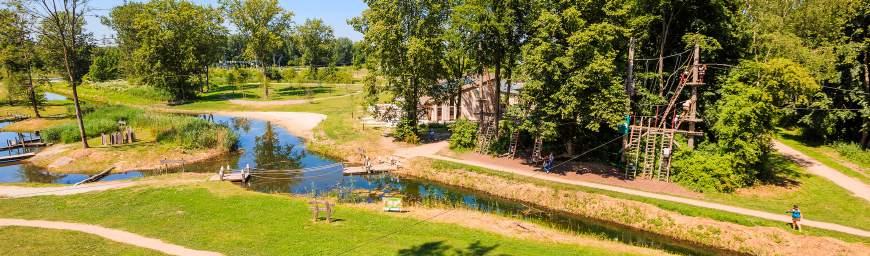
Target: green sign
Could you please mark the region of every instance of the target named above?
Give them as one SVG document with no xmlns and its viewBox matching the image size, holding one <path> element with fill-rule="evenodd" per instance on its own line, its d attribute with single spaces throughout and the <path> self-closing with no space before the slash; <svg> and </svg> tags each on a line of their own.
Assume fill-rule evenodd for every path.
<svg viewBox="0 0 870 256">
<path fill-rule="evenodd" d="M 397 197 L 384 197 L 383 200 L 385 205 L 384 207 L 384 211 L 389 212 L 400 212 L 401 210 L 402 203 L 402 199 Z"/>
</svg>

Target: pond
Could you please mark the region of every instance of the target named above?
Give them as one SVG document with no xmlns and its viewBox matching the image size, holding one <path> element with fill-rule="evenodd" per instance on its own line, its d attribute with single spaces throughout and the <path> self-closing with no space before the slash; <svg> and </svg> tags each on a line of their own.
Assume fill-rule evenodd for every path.
<svg viewBox="0 0 870 256">
<path fill-rule="evenodd" d="M 406 205 L 413 205 L 467 209 L 500 215 L 529 221 L 561 230 L 581 234 L 591 234 L 595 236 L 628 244 L 665 250 L 673 253 L 694 255 L 715 254 L 710 248 L 678 242 L 668 238 L 620 226 L 588 220 L 581 217 L 545 209 L 515 201 L 495 197 L 474 191 L 423 180 L 412 179 L 385 174 L 362 176 L 344 176 L 340 162 L 307 151 L 302 140 L 268 121 L 213 115 L 203 115 L 199 117 L 226 125 L 239 134 L 239 152 L 205 162 L 185 165 L 183 169 L 188 172 L 216 173 L 221 166 L 228 166 L 236 170 L 248 167 L 255 169 L 249 182 L 241 185 L 252 190 L 269 193 L 288 193 L 317 196 L 336 196 L 343 202 L 378 203 L 384 194 L 402 196 Z M 85 179 L 88 175 L 78 174 L 54 174 L 26 164 L 0 165 L 0 182 L 38 182 L 71 184 Z M 102 180 L 117 180 L 158 174 L 150 171 L 140 172 L 114 173 Z M 14 133 L 0 132 L 0 140 L 7 136 L 18 136 Z M 181 171 L 181 167 L 171 171 Z"/>
<path fill-rule="evenodd" d="M 68 98 L 66 96 L 55 93 L 49 92 L 44 92 L 45 99 L 48 101 L 66 101 Z"/>
</svg>

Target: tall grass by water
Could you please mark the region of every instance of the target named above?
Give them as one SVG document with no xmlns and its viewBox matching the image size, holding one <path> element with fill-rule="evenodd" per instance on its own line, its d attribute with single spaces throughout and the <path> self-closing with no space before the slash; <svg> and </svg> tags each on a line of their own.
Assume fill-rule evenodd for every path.
<svg viewBox="0 0 870 256">
<path fill-rule="evenodd" d="M 219 148 L 229 150 L 233 148 L 237 140 L 237 135 L 230 129 L 223 125 L 211 123 L 205 120 L 190 116 L 160 113 L 147 112 L 141 109 L 119 106 L 101 106 L 86 114 L 84 118 L 86 133 L 87 137 L 95 137 L 113 132 L 120 131 L 122 124 L 125 124 L 133 129 L 137 136 L 147 133 L 153 135 L 158 143 L 175 144 L 185 149 Z M 58 143 L 72 143 L 80 140 L 80 134 L 76 123 L 68 123 L 43 130 L 41 135 L 47 142 Z"/>
</svg>

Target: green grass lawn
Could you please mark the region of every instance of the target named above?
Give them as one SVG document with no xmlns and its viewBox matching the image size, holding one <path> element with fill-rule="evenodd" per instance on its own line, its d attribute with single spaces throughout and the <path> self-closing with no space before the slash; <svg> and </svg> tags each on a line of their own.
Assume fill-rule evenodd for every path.
<svg viewBox="0 0 870 256">
<path fill-rule="evenodd" d="M 33 228 L 27 227 L 0 227 L 0 255 L 9 256 L 41 255 L 45 256 L 52 255 L 162 255 L 165 255 L 159 252 L 111 241 L 98 236 L 74 231 Z"/>
<path fill-rule="evenodd" d="M 200 95 L 200 101 L 217 101 L 231 99 L 241 99 L 262 101 L 271 100 L 281 100 L 304 99 L 327 97 L 345 95 L 360 91 L 363 85 L 355 84 L 335 84 L 303 83 L 270 83 L 270 93 L 268 98 L 264 97 L 264 90 L 260 83 L 243 83 L 245 84 L 213 86 L 210 91 Z"/>
<path fill-rule="evenodd" d="M 781 142 L 786 145 L 795 149 L 827 166 L 839 171 L 844 174 L 857 179 L 867 184 L 870 184 L 870 178 L 868 173 L 862 173 L 862 170 L 856 170 L 841 163 L 851 163 L 852 166 L 862 166 L 861 164 L 850 161 L 841 155 L 834 149 L 827 145 L 820 145 L 816 143 L 809 143 L 801 140 L 797 130 L 786 130 L 780 129 L 777 138 Z"/>
<path fill-rule="evenodd" d="M 547 186 L 563 190 L 572 190 L 600 194 L 612 197 L 625 199 L 647 203 L 663 209 L 680 213 L 689 216 L 694 216 L 735 223 L 747 226 L 765 226 L 779 228 L 797 234 L 786 222 L 789 218 L 784 213 L 791 204 L 786 204 L 786 209 L 779 209 L 780 204 L 770 199 L 752 201 L 751 198 L 735 198 L 728 199 L 723 195 L 719 195 L 722 201 L 735 200 L 725 204 L 748 207 L 753 205 L 772 204 L 768 206 L 755 208 L 759 210 L 764 210 L 783 214 L 783 221 L 779 222 L 748 216 L 736 214 L 674 202 L 637 196 L 597 189 L 549 181 L 473 166 L 438 160 L 432 160 L 432 166 L 436 169 L 462 169 L 475 172 L 538 185 Z M 805 227 L 801 234 L 808 235 L 834 237 L 846 241 L 870 244 L 870 238 L 861 237 L 848 234 L 809 227 Z M 857 226 L 853 223 L 857 220 L 865 226 L 868 220 L 864 217 L 867 210 L 865 202 L 856 208 L 866 209 L 862 212 L 848 211 L 852 215 L 846 216 L 846 212 L 837 216 L 846 218 L 835 222 L 849 226 Z M 830 216 L 809 215 L 808 218 L 819 220 L 832 220 Z M 834 203 L 838 207 L 847 207 L 850 205 Z M 818 178 L 814 178 L 807 182 L 815 182 Z M 734 203 L 739 200 L 746 200 L 747 202 Z M 817 205 L 825 203 L 827 201 L 818 201 Z M 829 214 L 828 212 L 819 215 Z M 801 207 L 806 211 L 806 207 Z"/>
<path fill-rule="evenodd" d="M 419 221 L 415 219 L 393 217 L 389 214 L 354 208 L 338 206 L 334 217 L 340 219 L 332 224 L 321 222 L 313 223 L 306 199 L 249 192 L 229 183 L 208 183 L 204 184 L 157 188 L 134 188 L 60 197 L 39 197 L 19 199 L 9 199 L 0 205 L 0 216 L 5 217 L 79 222 L 120 229 L 192 248 L 216 251 L 231 255 L 335 255 L 346 252 L 350 255 L 394 255 L 404 250 L 418 250 L 415 255 L 429 255 L 423 249 L 434 246 L 468 253 L 477 248 L 491 248 L 490 255 L 612 255 L 627 245 L 614 244 L 612 248 L 599 248 L 516 239 L 454 225 Z M 9 244 L 0 242 L 0 249 Z"/>
</svg>

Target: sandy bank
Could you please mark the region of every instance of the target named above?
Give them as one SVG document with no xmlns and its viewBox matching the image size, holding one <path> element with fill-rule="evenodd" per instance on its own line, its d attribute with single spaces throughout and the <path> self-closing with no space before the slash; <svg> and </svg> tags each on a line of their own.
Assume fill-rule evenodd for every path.
<svg viewBox="0 0 870 256">
<path fill-rule="evenodd" d="M 294 135 L 303 137 L 307 139 L 313 138 L 313 129 L 321 122 L 327 118 L 327 116 L 322 114 L 302 112 L 214 112 L 217 114 L 236 117 L 260 119 L 272 122 L 279 125 L 287 130 Z"/>
</svg>

